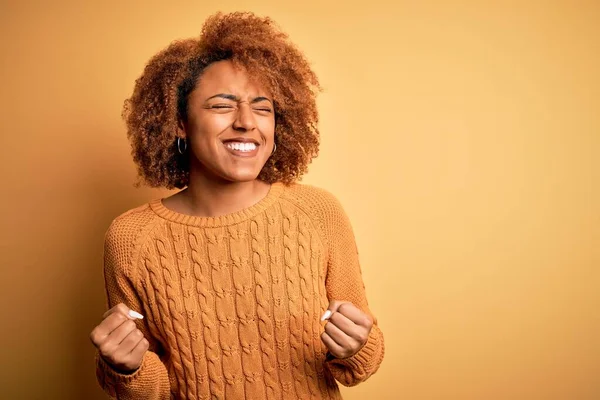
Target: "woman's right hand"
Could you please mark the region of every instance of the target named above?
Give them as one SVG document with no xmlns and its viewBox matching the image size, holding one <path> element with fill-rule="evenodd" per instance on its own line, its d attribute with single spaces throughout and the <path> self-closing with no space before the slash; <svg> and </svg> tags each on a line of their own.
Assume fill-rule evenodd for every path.
<svg viewBox="0 0 600 400">
<path fill-rule="evenodd" d="M 133 373 L 140 367 L 144 354 L 148 350 L 149 342 L 144 337 L 141 331 L 136 326 L 135 320 L 143 318 L 142 315 L 130 309 L 122 303 L 120 303 L 106 312 L 103 316 L 102 322 L 93 329 L 90 335 L 91 342 L 98 348 L 101 357 L 114 369 L 118 372 L 126 374 Z"/>
</svg>

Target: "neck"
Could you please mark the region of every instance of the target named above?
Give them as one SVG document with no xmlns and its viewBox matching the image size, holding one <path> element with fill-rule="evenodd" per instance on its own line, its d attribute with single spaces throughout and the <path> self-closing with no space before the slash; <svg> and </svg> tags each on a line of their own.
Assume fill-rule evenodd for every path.
<svg viewBox="0 0 600 400">
<path fill-rule="evenodd" d="M 252 206 L 261 200 L 268 194 L 270 187 L 268 183 L 258 180 L 243 182 L 232 182 L 219 179 L 212 179 L 202 174 L 190 173 L 190 178 L 188 187 L 177 195 L 181 197 L 179 203 L 180 212 L 190 215 L 205 217 L 215 217 L 236 212 Z"/>
</svg>

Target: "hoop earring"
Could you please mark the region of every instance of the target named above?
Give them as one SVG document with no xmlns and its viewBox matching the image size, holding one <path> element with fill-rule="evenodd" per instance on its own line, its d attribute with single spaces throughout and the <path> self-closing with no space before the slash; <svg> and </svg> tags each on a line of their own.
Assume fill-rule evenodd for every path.
<svg viewBox="0 0 600 400">
<path fill-rule="evenodd" d="M 274 143 L 274 148 L 271 155 L 273 155 L 276 151 L 277 147 L 276 143 Z"/>
<path fill-rule="evenodd" d="M 183 139 L 184 147 L 182 151 L 181 146 L 181 144 L 182 138 L 178 137 L 177 140 L 177 148 L 179 153 L 183 155 L 186 152 L 187 148 L 187 143 L 185 139 Z"/>
</svg>

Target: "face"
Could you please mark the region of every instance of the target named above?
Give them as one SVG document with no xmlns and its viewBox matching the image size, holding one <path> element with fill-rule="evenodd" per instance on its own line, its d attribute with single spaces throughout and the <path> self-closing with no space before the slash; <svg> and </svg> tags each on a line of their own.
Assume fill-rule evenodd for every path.
<svg viewBox="0 0 600 400">
<path fill-rule="evenodd" d="M 255 180 L 273 151 L 274 141 L 275 117 L 272 96 L 265 88 L 250 78 L 244 70 L 235 68 L 230 61 L 219 61 L 208 66 L 203 72 L 195 88 L 189 96 L 188 105 L 188 119 L 182 124 L 190 153 L 190 172 L 192 177 L 196 174 L 202 174 L 207 177 L 225 180 L 231 182 L 243 182 Z"/>
</svg>

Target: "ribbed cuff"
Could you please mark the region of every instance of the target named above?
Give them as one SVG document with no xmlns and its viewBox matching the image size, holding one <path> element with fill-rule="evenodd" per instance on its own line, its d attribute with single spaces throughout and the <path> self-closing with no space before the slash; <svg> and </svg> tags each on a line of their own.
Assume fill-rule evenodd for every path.
<svg viewBox="0 0 600 400">
<path fill-rule="evenodd" d="M 122 383 L 127 384 L 135 380 L 140 374 L 144 368 L 147 352 L 143 357 L 142 362 L 139 368 L 132 373 L 128 374 L 121 373 L 117 371 L 109 364 L 98 354 L 96 355 L 98 367 L 102 370 L 104 377 L 113 382 L 113 384 Z"/>
<path fill-rule="evenodd" d="M 355 354 L 349 358 L 341 359 L 333 359 L 332 362 L 339 364 L 344 365 L 353 370 L 357 372 L 360 371 L 364 371 L 373 361 L 378 348 L 377 341 L 373 337 L 373 335 L 369 335 L 368 339 L 364 346 Z"/>
<path fill-rule="evenodd" d="M 107 394 L 113 397 L 117 397 L 122 400 L 136 400 L 140 399 L 157 400 L 166 400 L 170 398 L 170 383 L 167 371 L 164 365 L 156 353 L 147 351 L 144 355 L 139 369 L 130 374 L 124 374 L 115 370 L 107 363 L 102 358 L 97 355 L 97 366 L 96 370 L 98 381 Z"/>
<path fill-rule="evenodd" d="M 346 386 L 353 386 L 366 380 L 377 370 L 382 357 L 383 347 L 382 339 L 377 330 L 373 329 L 365 345 L 354 355 L 348 358 L 342 359 L 334 358 L 325 362 L 334 376 L 339 382 Z"/>
</svg>

